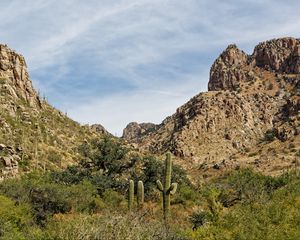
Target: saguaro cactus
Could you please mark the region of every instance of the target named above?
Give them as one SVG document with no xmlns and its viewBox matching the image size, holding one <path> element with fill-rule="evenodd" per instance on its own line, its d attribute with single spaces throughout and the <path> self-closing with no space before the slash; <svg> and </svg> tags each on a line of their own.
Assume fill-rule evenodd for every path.
<svg viewBox="0 0 300 240">
<path fill-rule="evenodd" d="M 159 179 L 158 181 L 157 179 L 157 188 L 162 192 L 163 202 L 163 209 L 164 219 L 167 219 L 170 215 L 170 195 L 176 194 L 175 193 L 177 189 L 177 183 L 173 183 L 171 184 L 172 163 L 171 158 L 171 154 L 169 153 L 167 153 L 165 161 L 165 165 L 164 182 L 164 186 Z"/>
<path fill-rule="evenodd" d="M 138 181 L 137 195 L 137 199 L 138 209 L 141 209 L 143 207 L 144 199 L 144 186 L 142 181 Z"/>
<path fill-rule="evenodd" d="M 144 186 L 142 181 L 138 181 L 137 194 L 137 203 L 138 209 L 141 209 L 143 207 L 144 199 Z M 133 210 L 134 200 L 134 182 L 133 180 L 129 180 L 129 184 L 128 199 L 128 207 L 129 211 L 131 211 Z"/>
<path fill-rule="evenodd" d="M 133 207 L 134 195 L 134 182 L 133 180 L 129 180 L 129 184 L 128 199 L 128 207 L 129 211 L 132 211 Z"/>
</svg>

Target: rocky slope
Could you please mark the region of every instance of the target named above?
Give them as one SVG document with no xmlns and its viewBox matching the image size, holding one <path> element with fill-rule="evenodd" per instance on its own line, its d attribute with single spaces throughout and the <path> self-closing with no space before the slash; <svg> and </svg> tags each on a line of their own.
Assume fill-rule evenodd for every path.
<svg viewBox="0 0 300 240">
<path fill-rule="evenodd" d="M 138 144 L 139 148 L 156 153 L 170 151 L 188 167 L 203 169 L 203 170 L 233 167 L 238 167 L 242 164 L 252 165 L 264 171 L 274 173 L 279 172 L 298 163 L 300 152 L 299 136 L 300 126 L 300 40 L 293 38 L 281 38 L 261 43 L 256 46 L 251 56 L 238 49 L 236 45 L 230 45 L 216 60 L 211 68 L 208 86 L 209 91 L 196 96 L 184 105 L 178 108 L 175 114 L 167 118 L 159 125 L 154 127 L 154 131 L 141 133 L 135 130 L 131 131 L 128 127 L 124 130 L 127 140 Z"/>
<path fill-rule="evenodd" d="M 101 137 L 103 133 L 94 132 L 88 127 L 82 127 L 77 123 L 73 121 L 59 111 L 50 106 L 46 101 L 40 98 L 34 89 L 27 70 L 26 63 L 23 56 L 10 49 L 5 45 L 0 45 L 0 139 L 0 179 L 7 177 L 16 175 L 19 171 L 29 171 L 36 168 L 45 170 L 53 168 L 62 167 L 77 161 L 78 155 L 76 150 L 78 145 L 87 139 L 95 137 Z"/>
</svg>

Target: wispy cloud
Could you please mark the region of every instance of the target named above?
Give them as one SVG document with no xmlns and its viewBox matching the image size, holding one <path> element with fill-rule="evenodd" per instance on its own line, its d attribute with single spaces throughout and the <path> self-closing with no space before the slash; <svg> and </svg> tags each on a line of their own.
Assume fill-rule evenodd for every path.
<svg viewBox="0 0 300 240">
<path fill-rule="evenodd" d="M 25 55 L 33 81 L 36 87 L 49 98 L 50 102 L 82 123 L 101 122 L 112 132 L 120 134 L 127 121 L 152 121 L 159 122 L 196 93 L 206 90 L 210 65 L 222 50 L 229 44 L 233 42 L 250 53 L 257 42 L 276 37 L 289 36 L 300 37 L 300 20 L 298 12 L 300 2 L 295 0 L 282 1 L 276 0 L 231 0 L 227 1 L 213 0 L 208 1 L 188 0 L 90 0 L 86 1 L 76 0 L 3 0 L 0 4 L 0 17 L 1 41 Z"/>
</svg>

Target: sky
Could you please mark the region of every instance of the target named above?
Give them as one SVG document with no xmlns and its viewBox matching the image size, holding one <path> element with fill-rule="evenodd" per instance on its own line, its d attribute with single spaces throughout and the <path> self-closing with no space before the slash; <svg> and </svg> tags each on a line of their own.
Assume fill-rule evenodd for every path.
<svg viewBox="0 0 300 240">
<path fill-rule="evenodd" d="M 4 0 L 0 0 L 0 41 L 24 56 L 27 62 L 29 73 L 35 87 L 42 97 L 46 97 L 48 102 L 82 124 L 100 123 L 111 133 L 120 136 L 124 127 L 131 121 L 160 123 L 166 117 L 174 113 L 178 107 L 200 92 L 207 91 L 210 67 L 219 54 L 230 44 L 235 43 L 241 49 L 250 54 L 257 43 L 270 39 L 289 36 L 300 38 L 300 0 L 294 0 L 171 0 Z"/>
</svg>

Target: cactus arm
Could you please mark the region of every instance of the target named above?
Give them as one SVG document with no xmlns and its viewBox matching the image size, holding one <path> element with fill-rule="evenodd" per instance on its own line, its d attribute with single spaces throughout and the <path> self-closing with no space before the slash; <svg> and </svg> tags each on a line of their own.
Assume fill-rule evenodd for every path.
<svg viewBox="0 0 300 240">
<path fill-rule="evenodd" d="M 164 191 L 163 185 L 162 184 L 160 180 L 157 180 L 156 182 L 158 190 L 162 192 Z"/>
<path fill-rule="evenodd" d="M 169 189 L 171 184 L 171 175 L 172 171 L 171 154 L 169 153 L 167 153 L 165 163 L 165 178 L 164 187 L 165 189 Z"/>
<path fill-rule="evenodd" d="M 169 192 L 172 196 L 173 195 L 176 193 L 178 184 L 176 183 L 172 183 L 168 191 L 168 194 Z"/>
</svg>

